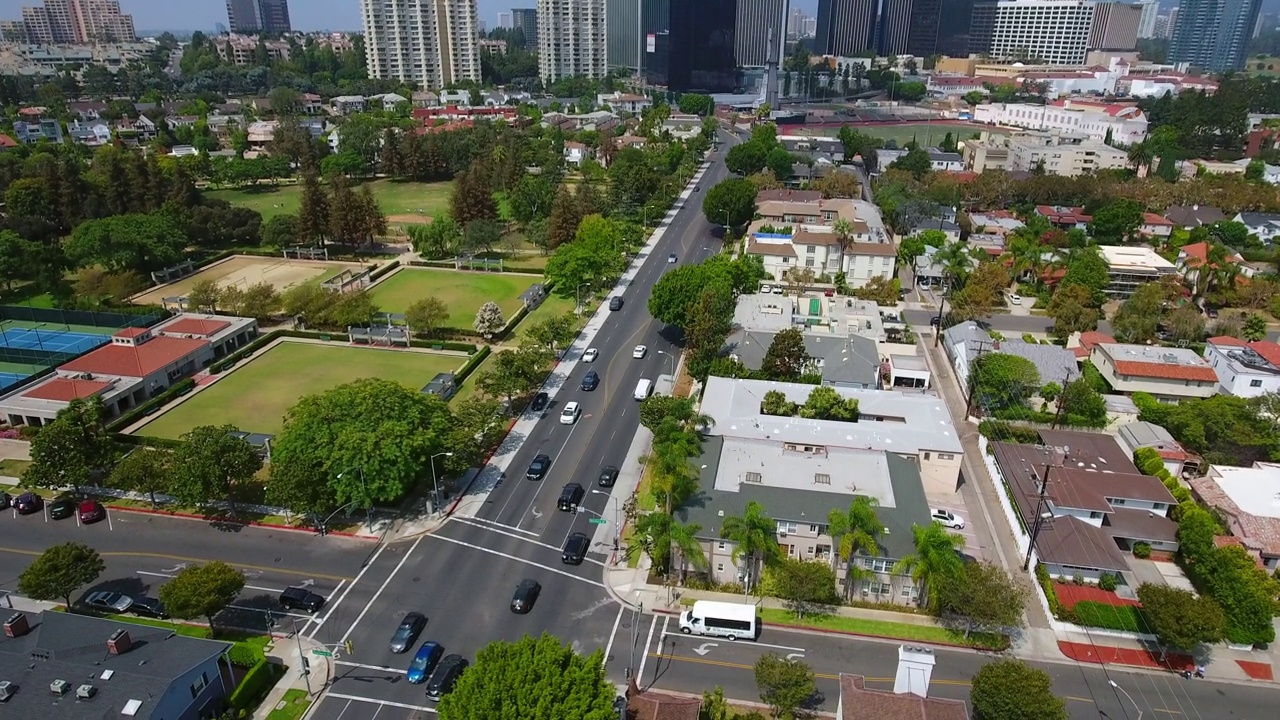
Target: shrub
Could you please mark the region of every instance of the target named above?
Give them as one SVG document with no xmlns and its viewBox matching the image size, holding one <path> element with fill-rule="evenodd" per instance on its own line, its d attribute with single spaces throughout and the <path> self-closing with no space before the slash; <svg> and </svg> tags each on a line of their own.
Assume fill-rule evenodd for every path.
<svg viewBox="0 0 1280 720">
<path fill-rule="evenodd" d="M 1028 444 L 1040 444 L 1041 440 L 1037 431 L 1031 428 L 1015 426 L 999 420 L 984 420 L 979 423 L 979 433 L 990 440 Z"/>
<path fill-rule="evenodd" d="M 284 671 L 284 666 L 271 663 L 264 658 L 253 665 L 248 671 L 240 683 L 231 694 L 228 701 L 232 707 L 243 710 L 251 709 L 259 703 L 275 684 Z"/>
<path fill-rule="evenodd" d="M 263 658 L 262 654 L 249 645 L 242 643 L 235 643 L 228 652 L 228 659 L 233 665 L 252 668 Z"/>
<path fill-rule="evenodd" d="M 1072 581 L 1075 585 L 1079 586 L 1083 586 L 1085 583 L 1084 576 L 1078 572 L 1073 575 Z"/>
<path fill-rule="evenodd" d="M 1118 606 L 1090 601 L 1081 601 L 1076 603 L 1073 609 L 1076 623 L 1084 626 L 1130 632 L 1147 632 L 1147 626 L 1141 615 L 1141 609 L 1132 605 Z"/>
<path fill-rule="evenodd" d="M 400 266 L 400 260 L 393 260 L 393 261 L 377 269 L 370 274 L 370 282 L 375 281 L 386 275 Z"/>
<path fill-rule="evenodd" d="M 1108 592 L 1113 592 L 1117 589 L 1118 583 L 1118 579 L 1114 574 L 1108 573 L 1103 573 L 1100 578 L 1099 583 L 1099 588 Z"/>
<path fill-rule="evenodd" d="M 489 355 L 492 351 L 491 347 L 487 345 L 482 347 L 476 353 L 469 358 L 455 375 L 455 385 L 459 385 L 469 377 L 475 370 Z"/>
<path fill-rule="evenodd" d="M 220 361 L 216 362 L 209 366 L 209 373 L 218 374 L 241 359 L 251 354 L 281 336 L 284 330 L 276 330 L 261 336 Z"/>
<path fill-rule="evenodd" d="M 1141 559 L 1150 558 L 1152 550 L 1150 544 L 1143 542 L 1138 542 L 1134 544 L 1132 552 L 1135 557 Z"/>
<path fill-rule="evenodd" d="M 1036 579 L 1045 595 L 1051 612 L 1056 617 L 1062 617 L 1062 609 L 1061 604 L 1056 595 L 1052 581 L 1045 566 L 1041 563 L 1037 563 L 1035 570 Z"/>
<path fill-rule="evenodd" d="M 140 420 L 147 415 L 153 413 L 179 396 L 192 390 L 195 386 L 194 379 L 186 378 L 172 385 L 163 392 L 121 416 L 106 427 L 110 431 L 119 431 Z"/>
</svg>

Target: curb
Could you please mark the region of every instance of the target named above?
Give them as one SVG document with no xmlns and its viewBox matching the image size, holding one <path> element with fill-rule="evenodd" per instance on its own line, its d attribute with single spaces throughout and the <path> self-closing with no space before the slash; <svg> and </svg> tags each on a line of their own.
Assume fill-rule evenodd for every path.
<svg viewBox="0 0 1280 720">
<path fill-rule="evenodd" d="M 188 513 L 121 506 L 109 503 L 103 503 L 113 511 L 137 513 L 148 515 L 155 515 L 191 520 L 210 521 L 208 517 L 192 513 Z M 319 535 L 315 531 L 308 529 L 275 523 L 268 523 L 252 521 L 237 521 L 232 522 L 241 525 L 301 533 L 312 535 Z M 325 534 L 364 540 L 377 540 L 378 536 L 361 534 L 351 532 L 331 531 Z"/>
<path fill-rule="evenodd" d="M 469 482 L 458 495 L 448 509 L 444 514 L 446 518 L 451 517 L 467 494 L 474 483 L 488 466 L 493 456 L 502 445 L 518 420 L 518 416 L 511 419 L 500 440 L 484 459 L 480 466 L 479 471 L 475 473 Z"/>
</svg>

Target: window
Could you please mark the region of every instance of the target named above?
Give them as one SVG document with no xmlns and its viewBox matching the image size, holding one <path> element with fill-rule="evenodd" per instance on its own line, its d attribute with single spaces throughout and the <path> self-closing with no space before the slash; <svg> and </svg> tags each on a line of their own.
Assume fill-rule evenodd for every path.
<svg viewBox="0 0 1280 720">
<path fill-rule="evenodd" d="M 819 544 L 816 547 L 816 559 L 829 560 L 831 556 L 831 545 Z"/>
<path fill-rule="evenodd" d="M 904 585 L 901 590 L 901 597 L 909 599 L 915 596 L 915 590 L 914 586 L 910 585 Z"/>
<path fill-rule="evenodd" d="M 198 698 L 201 692 L 209 685 L 207 673 L 202 672 L 200 678 L 190 686 L 191 695 L 193 699 Z"/>
<path fill-rule="evenodd" d="M 1256 388 L 1262 386 L 1262 381 L 1259 379 L 1255 379 L 1250 381 L 1250 387 Z"/>
<path fill-rule="evenodd" d="M 827 526 L 823 524 L 809 524 L 809 531 L 811 534 L 818 535 L 825 534 L 827 530 Z"/>
<path fill-rule="evenodd" d="M 758 484 L 762 483 L 762 475 L 757 472 L 747 472 L 745 474 L 744 481 L 748 483 L 753 483 Z"/>
<path fill-rule="evenodd" d="M 797 524 L 793 522 L 781 521 L 777 521 L 777 530 L 778 534 L 789 533 L 793 534 L 797 532 Z"/>
<path fill-rule="evenodd" d="M 955 457 L 955 455 L 951 453 L 938 453 L 938 460 L 953 460 Z"/>
<path fill-rule="evenodd" d="M 923 459 L 927 461 L 931 459 L 931 453 L 927 451 L 923 453 Z"/>
<path fill-rule="evenodd" d="M 720 550 L 725 550 L 726 548 L 726 543 L 720 540 L 717 544 L 717 549 Z"/>
<path fill-rule="evenodd" d="M 716 569 L 718 573 L 724 572 L 725 567 L 723 563 L 718 563 Z"/>
<path fill-rule="evenodd" d="M 829 474 L 821 473 L 815 473 L 814 480 L 815 484 L 831 485 L 831 479 Z"/>
</svg>

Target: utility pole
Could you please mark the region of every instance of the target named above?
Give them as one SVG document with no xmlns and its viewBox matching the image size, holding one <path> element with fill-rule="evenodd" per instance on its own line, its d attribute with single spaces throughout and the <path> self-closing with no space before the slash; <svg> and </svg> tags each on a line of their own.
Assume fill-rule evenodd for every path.
<svg viewBox="0 0 1280 720">
<path fill-rule="evenodd" d="M 1023 572 L 1028 570 L 1037 538 L 1042 528 L 1045 517 L 1048 513 L 1045 511 L 1047 487 L 1051 467 L 1062 467 L 1062 463 L 1070 447 L 1064 447 L 1062 456 L 1058 455 L 1060 449 L 1052 447 L 1047 448 L 1049 456 L 1044 467 L 1044 471 L 1039 483 L 1038 496 L 1034 520 L 1026 557 L 1023 566 Z"/>
<path fill-rule="evenodd" d="M 307 697 L 310 697 L 312 693 L 309 676 L 310 676 L 310 667 L 307 659 L 303 652 L 300 640 L 300 633 L 298 629 L 298 619 L 294 618 L 294 635 L 299 656 L 299 663 L 301 667 L 301 672 L 305 681 L 307 692 Z"/>
<path fill-rule="evenodd" d="M 985 351 L 985 347 L 988 343 L 984 341 L 978 341 L 978 348 L 974 359 L 970 364 L 967 383 L 968 389 L 968 396 L 966 399 L 966 416 L 972 415 L 973 409 L 973 401 L 976 390 L 977 379 L 976 378 L 978 361 Z"/>
<path fill-rule="evenodd" d="M 934 327 L 935 335 L 935 341 L 934 345 L 935 349 L 939 345 L 942 332 L 941 322 L 942 322 L 946 298 L 945 294 L 940 296 L 939 309 L 936 318 L 936 323 Z"/>
<path fill-rule="evenodd" d="M 1065 404 L 1065 390 L 1070 381 L 1071 373 L 1069 369 L 1063 381 L 1062 387 L 1057 400 L 1057 406 L 1054 418 L 1051 424 L 1051 428 L 1055 430 L 1062 415 Z"/>
</svg>

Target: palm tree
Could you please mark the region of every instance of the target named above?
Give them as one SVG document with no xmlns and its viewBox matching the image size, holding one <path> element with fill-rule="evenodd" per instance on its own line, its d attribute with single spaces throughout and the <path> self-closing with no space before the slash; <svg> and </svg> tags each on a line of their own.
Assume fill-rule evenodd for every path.
<svg viewBox="0 0 1280 720">
<path fill-rule="evenodd" d="M 660 511 L 642 515 L 636 519 L 632 540 L 635 544 L 628 547 L 628 554 L 643 550 L 652 559 L 655 571 L 665 575 L 673 569 L 672 551 L 678 552 L 680 557 L 680 579 L 683 583 L 685 568 L 690 565 L 699 570 L 707 569 L 706 557 L 697 535 L 701 530 L 701 526 L 691 523 L 679 523 L 670 515 Z"/>
<path fill-rule="evenodd" d="M 1044 265 L 1043 256 L 1047 248 L 1036 239 L 1029 239 L 1017 238 L 1010 244 L 1009 253 L 1012 257 L 1013 263 L 1010 269 L 1014 285 L 1016 286 L 1018 280 L 1025 272 L 1031 272 L 1038 285 L 1040 273 Z"/>
<path fill-rule="evenodd" d="M 841 270 L 844 266 L 843 260 L 845 255 L 854 242 L 856 232 L 851 221 L 842 217 L 835 220 L 832 226 L 832 230 L 841 252 Z"/>
<path fill-rule="evenodd" d="M 851 559 L 857 553 L 873 557 L 880 554 L 879 536 L 883 533 L 883 524 L 879 521 L 875 509 L 879 502 L 874 497 L 856 496 L 847 513 L 834 508 L 828 515 L 828 533 L 834 542 L 833 567 L 837 559 L 845 563 L 846 571 L 844 587 L 846 598 L 851 597 L 854 582 L 868 575 L 870 571 L 852 564 Z"/>
<path fill-rule="evenodd" d="M 974 257 L 973 249 L 965 243 L 954 242 L 946 245 L 936 251 L 933 256 L 933 260 L 942 267 L 943 274 L 950 280 L 949 284 L 952 291 L 957 290 L 962 286 L 972 270 Z"/>
<path fill-rule="evenodd" d="M 928 525 L 912 525 L 915 552 L 899 560 L 894 567 L 895 574 L 909 574 L 918 588 L 922 588 L 925 608 L 936 609 L 940 587 L 949 580 L 956 580 L 964 570 L 963 561 L 958 551 L 966 544 L 963 536 L 948 531 L 939 523 L 933 522 Z"/>
<path fill-rule="evenodd" d="M 748 574 L 745 586 L 748 591 L 759 581 L 759 571 L 763 565 L 772 564 L 781 558 L 781 549 L 777 540 L 777 522 L 766 514 L 762 505 L 754 500 L 749 501 L 741 516 L 730 516 L 725 518 L 720 533 L 722 538 L 732 541 L 735 545 L 731 555 L 731 560 L 736 563 L 744 554 L 748 561 Z"/>
<path fill-rule="evenodd" d="M 1154 159 L 1153 148 L 1144 141 L 1135 143 L 1128 149 L 1127 157 L 1130 164 L 1134 169 L 1135 173 L 1141 174 L 1144 167 L 1149 170 L 1150 166 Z"/>
</svg>

